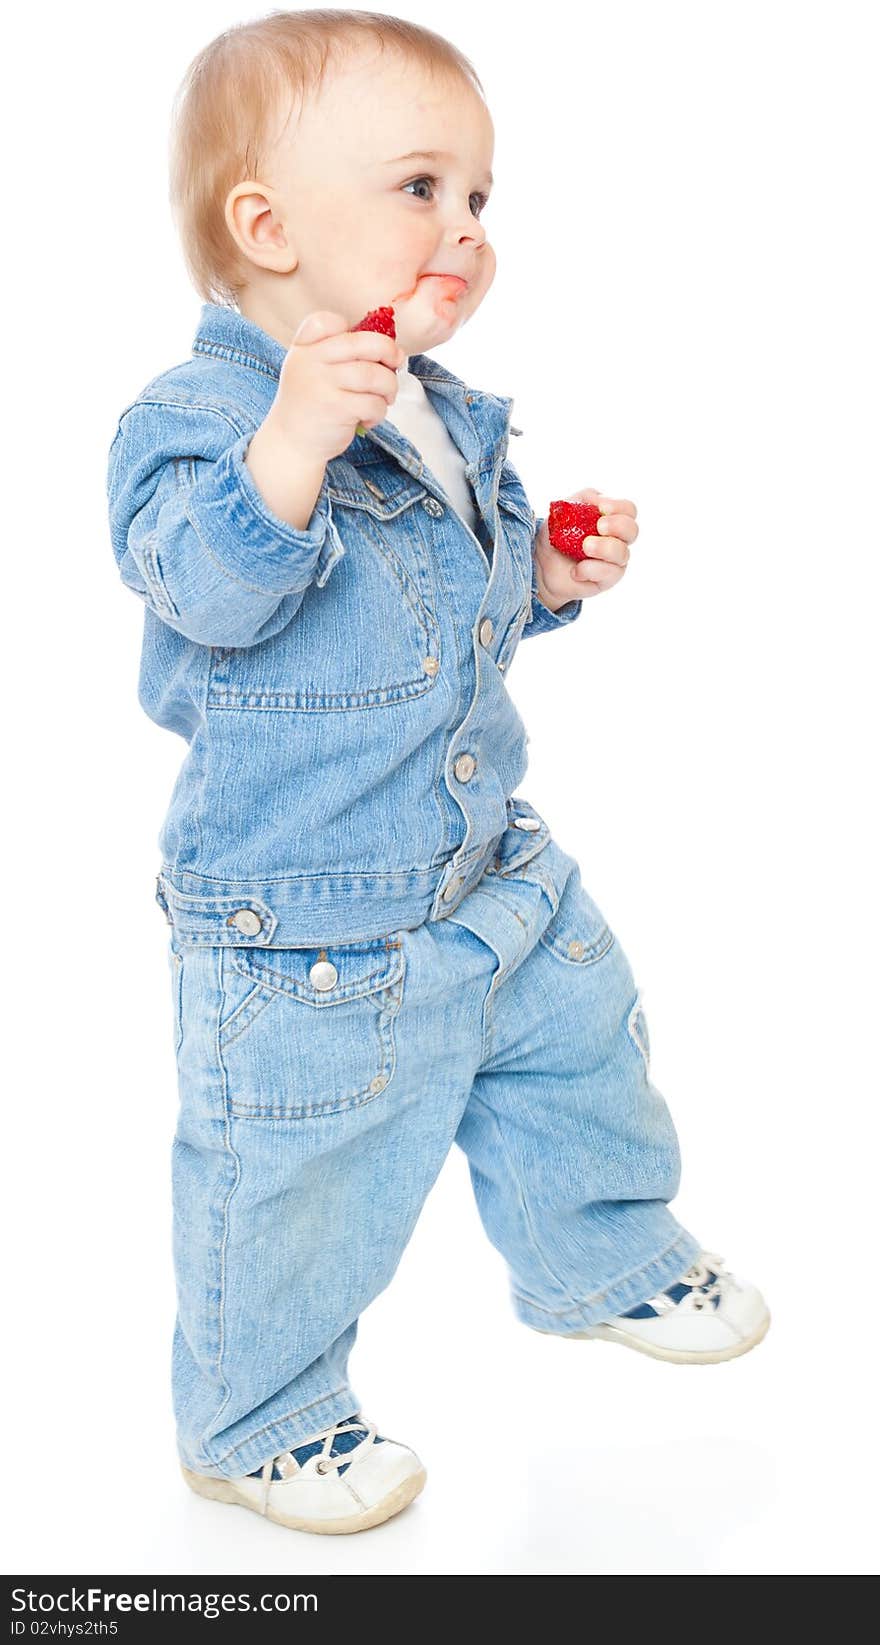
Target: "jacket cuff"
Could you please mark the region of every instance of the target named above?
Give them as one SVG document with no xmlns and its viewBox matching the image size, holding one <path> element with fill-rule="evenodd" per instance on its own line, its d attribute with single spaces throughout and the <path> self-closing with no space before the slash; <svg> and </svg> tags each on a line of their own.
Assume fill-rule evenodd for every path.
<svg viewBox="0 0 880 1645">
<path fill-rule="evenodd" d="M 307 528 L 299 531 L 270 511 L 245 463 L 244 456 L 253 434 L 244 434 L 217 459 L 187 499 L 187 514 L 201 541 L 231 577 L 257 592 L 282 596 L 304 590 L 313 580 L 322 586 L 345 549 L 332 517 L 326 472 Z"/>
</svg>

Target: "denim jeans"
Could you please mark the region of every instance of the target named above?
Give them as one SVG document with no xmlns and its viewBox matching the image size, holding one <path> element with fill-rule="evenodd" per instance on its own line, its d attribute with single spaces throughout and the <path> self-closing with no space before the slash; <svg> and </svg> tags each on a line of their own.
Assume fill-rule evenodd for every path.
<svg viewBox="0 0 880 1645">
<path fill-rule="evenodd" d="M 667 1208 L 679 1184 L 680 1152 L 667 1105 L 650 1078 L 650 1045 L 640 995 L 621 945 L 582 885 L 578 865 L 551 837 L 523 862 L 523 833 L 511 825 L 478 883 L 451 914 L 360 942 L 307 949 L 194 946 L 170 936 L 180 1103 L 173 1149 L 173 1241 L 178 1307 L 171 1355 L 179 1457 L 192 1470 L 219 1477 L 236 1477 L 360 1408 L 347 1371 L 360 1313 L 391 1281 L 424 1202 L 454 1141 L 465 1151 L 482 1226 L 507 1264 L 513 1310 L 525 1325 L 565 1335 L 624 1312 L 682 1276 L 701 1248 Z"/>
</svg>

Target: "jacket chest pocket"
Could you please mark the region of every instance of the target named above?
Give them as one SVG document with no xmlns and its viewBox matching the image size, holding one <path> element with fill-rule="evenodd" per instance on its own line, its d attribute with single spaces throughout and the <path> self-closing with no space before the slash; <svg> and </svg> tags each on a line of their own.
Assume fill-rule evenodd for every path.
<svg viewBox="0 0 880 1645">
<path fill-rule="evenodd" d="M 222 950 L 223 984 L 217 1042 L 225 1068 L 230 1112 L 248 1121 L 303 1120 L 338 1113 L 377 1100 L 391 1085 L 396 1067 L 395 1022 L 402 1003 L 406 965 L 401 933 L 365 942 L 308 949 Z"/>
<path fill-rule="evenodd" d="M 327 485 L 333 519 L 345 549 L 324 586 L 310 585 L 288 626 L 258 645 L 213 654 L 208 706 L 223 708 L 283 709 L 313 712 L 376 708 L 418 697 L 431 689 L 439 672 L 439 636 L 430 552 L 419 518 L 426 488 L 406 475 L 395 475 L 379 487 L 355 478 L 350 485 Z"/>
</svg>

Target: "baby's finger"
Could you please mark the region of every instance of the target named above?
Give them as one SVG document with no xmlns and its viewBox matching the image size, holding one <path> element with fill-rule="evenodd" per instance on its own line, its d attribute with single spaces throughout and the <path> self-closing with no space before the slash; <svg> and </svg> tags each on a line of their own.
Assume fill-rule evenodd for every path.
<svg viewBox="0 0 880 1645">
<path fill-rule="evenodd" d="M 597 523 L 597 534 L 604 539 L 612 537 L 620 539 L 628 543 L 633 543 L 639 532 L 639 527 L 635 521 L 630 515 L 620 512 L 602 514 Z"/>
<path fill-rule="evenodd" d="M 593 499 L 604 515 L 617 513 L 626 515 L 634 519 L 637 513 L 636 505 L 627 499 L 616 499 L 596 494 Z"/>
<path fill-rule="evenodd" d="M 608 562 L 594 557 L 590 557 L 578 563 L 571 574 L 579 585 L 583 583 L 594 583 L 601 588 L 613 586 L 623 574 L 625 568 L 624 564 Z"/>
<path fill-rule="evenodd" d="M 590 559 L 625 566 L 631 557 L 628 543 L 620 537 L 603 535 L 600 539 L 594 536 L 586 537 L 583 542 L 583 549 Z"/>
</svg>

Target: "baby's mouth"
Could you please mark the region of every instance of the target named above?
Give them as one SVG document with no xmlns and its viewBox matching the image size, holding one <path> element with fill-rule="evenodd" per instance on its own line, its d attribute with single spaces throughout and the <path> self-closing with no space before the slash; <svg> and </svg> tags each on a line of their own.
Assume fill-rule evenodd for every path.
<svg viewBox="0 0 880 1645">
<path fill-rule="evenodd" d="M 466 287 L 468 282 L 462 277 L 446 273 L 428 273 L 419 278 L 433 278 L 447 280 L 451 281 L 458 285 Z"/>
<path fill-rule="evenodd" d="M 443 280 L 450 282 L 456 293 L 465 291 L 468 284 L 463 278 L 449 274 L 427 273 L 419 276 L 411 289 L 398 294 L 391 300 L 393 305 L 400 301 L 410 300 L 415 294 L 422 280 L 432 279 Z"/>
</svg>

